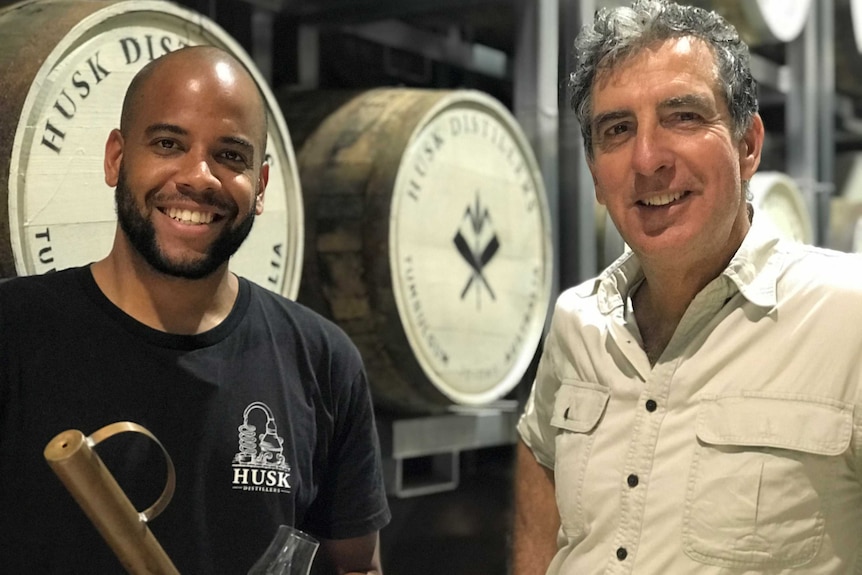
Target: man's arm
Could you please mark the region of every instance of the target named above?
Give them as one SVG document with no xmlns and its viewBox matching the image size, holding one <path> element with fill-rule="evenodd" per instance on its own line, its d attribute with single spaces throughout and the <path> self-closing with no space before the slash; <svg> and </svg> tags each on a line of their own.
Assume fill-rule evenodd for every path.
<svg viewBox="0 0 862 575">
<path fill-rule="evenodd" d="M 512 564 L 512 575 L 544 575 L 557 549 L 556 539 L 560 524 L 559 514 L 556 504 L 553 472 L 539 463 L 523 441 L 518 441 L 515 481 L 515 507 Z"/>
<path fill-rule="evenodd" d="M 380 556 L 379 533 L 375 532 L 364 536 L 346 539 L 322 539 L 312 572 L 316 575 L 382 575 Z"/>
</svg>

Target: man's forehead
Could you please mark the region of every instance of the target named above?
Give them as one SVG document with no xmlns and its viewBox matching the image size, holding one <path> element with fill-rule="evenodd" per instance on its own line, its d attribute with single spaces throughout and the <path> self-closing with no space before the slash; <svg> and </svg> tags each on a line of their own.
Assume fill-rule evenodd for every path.
<svg viewBox="0 0 862 575">
<path fill-rule="evenodd" d="M 209 104 L 225 106 L 225 118 L 244 117 L 255 124 L 254 130 L 266 130 L 266 107 L 255 81 L 241 65 L 228 59 L 215 58 L 205 55 L 191 54 L 165 62 L 144 79 L 140 87 L 137 107 L 150 110 L 148 116 L 151 121 L 154 115 L 166 118 L 165 114 L 179 110 L 189 110 L 193 113 Z M 190 93 L 194 99 L 199 96 L 200 106 L 190 106 L 186 100 Z"/>
<path fill-rule="evenodd" d="M 170 54 L 155 62 L 156 66 L 143 83 L 142 87 L 151 89 L 155 86 L 180 83 L 191 87 L 207 82 L 219 82 L 225 84 L 234 84 L 240 82 L 240 75 L 235 66 L 228 61 L 197 54 Z"/>
<path fill-rule="evenodd" d="M 685 92 L 697 93 L 703 91 L 706 96 L 713 95 L 720 84 L 718 71 L 712 51 L 706 43 L 697 38 L 683 37 L 654 43 L 614 60 L 600 63 L 591 88 L 593 103 L 611 93 L 616 97 L 623 97 L 632 90 L 641 93 L 644 86 L 659 100 L 669 100 L 683 96 Z"/>
<path fill-rule="evenodd" d="M 668 60 L 679 62 L 690 60 L 700 61 L 700 65 L 715 66 L 715 52 L 708 42 L 699 37 L 687 35 L 670 37 L 633 45 L 623 53 L 616 53 L 608 55 L 598 62 L 594 84 L 604 81 L 623 70 L 640 68 L 645 65 Z"/>
</svg>

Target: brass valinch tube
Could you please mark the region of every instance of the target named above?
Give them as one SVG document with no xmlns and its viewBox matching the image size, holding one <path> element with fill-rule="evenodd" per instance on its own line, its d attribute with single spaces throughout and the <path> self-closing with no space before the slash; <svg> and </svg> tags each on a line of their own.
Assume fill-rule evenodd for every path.
<svg viewBox="0 0 862 575">
<path fill-rule="evenodd" d="M 127 571 L 134 575 L 179 575 L 177 570 L 146 524 L 144 517 L 134 507 L 122 489 L 82 433 L 77 430 L 68 430 L 59 434 L 45 447 L 44 456 L 50 466 L 111 548 Z"/>
</svg>

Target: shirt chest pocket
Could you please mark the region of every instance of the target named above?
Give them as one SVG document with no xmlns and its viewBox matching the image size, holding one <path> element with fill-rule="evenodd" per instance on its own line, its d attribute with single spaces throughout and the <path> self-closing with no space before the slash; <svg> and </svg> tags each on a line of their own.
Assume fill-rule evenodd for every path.
<svg viewBox="0 0 862 575">
<path fill-rule="evenodd" d="M 588 523 L 582 504 L 582 489 L 584 477 L 594 438 L 594 433 L 605 411 L 609 398 L 609 392 L 607 388 L 594 383 L 571 380 L 563 380 L 555 400 L 551 424 L 557 431 L 555 442 L 556 455 L 555 460 L 555 475 L 556 497 L 563 530 L 570 541 L 579 541 L 585 534 L 585 527 Z"/>
<path fill-rule="evenodd" d="M 816 555 L 821 545 L 825 524 L 823 512 L 829 505 L 841 461 L 840 455 L 849 448 L 852 431 L 852 406 L 822 400 L 744 395 L 729 397 L 714 397 L 704 400 L 699 409 L 696 430 L 698 443 L 690 472 L 685 508 L 682 538 L 685 551 L 691 558 L 707 564 L 757 570 L 787 568 L 804 565 Z"/>
</svg>

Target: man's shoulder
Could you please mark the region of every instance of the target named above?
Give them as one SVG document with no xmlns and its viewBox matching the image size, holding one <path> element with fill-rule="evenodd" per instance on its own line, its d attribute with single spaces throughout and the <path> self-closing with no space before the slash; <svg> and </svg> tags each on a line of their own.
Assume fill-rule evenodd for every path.
<svg viewBox="0 0 862 575">
<path fill-rule="evenodd" d="M 247 279 L 242 279 L 249 287 L 251 301 L 259 306 L 265 312 L 275 312 L 300 322 L 319 326 L 323 326 L 333 323 L 327 318 L 303 304 L 282 294 L 273 291 Z"/>
<path fill-rule="evenodd" d="M 344 347 L 353 347 L 352 342 L 343 329 L 331 319 L 299 302 L 261 286 L 249 280 L 243 279 L 249 285 L 251 302 L 250 313 L 265 315 L 268 321 L 282 321 L 291 326 L 298 332 L 302 334 L 305 340 L 313 340 L 324 341 Z"/>
<path fill-rule="evenodd" d="M 62 291 L 79 282 L 79 277 L 85 268 L 75 267 L 45 274 L 4 278 L 0 278 L 0 297 L 11 297 L 22 296 L 38 292 L 47 292 Z"/>
<path fill-rule="evenodd" d="M 812 310 L 816 310 L 818 317 L 824 317 L 832 312 L 848 321 L 862 321 L 862 254 L 842 252 L 820 247 L 796 244 L 784 247 L 782 270 L 778 275 L 776 287 L 780 306 L 784 302 L 795 301 Z"/>
<path fill-rule="evenodd" d="M 81 305 L 86 296 L 80 276 L 80 267 L 73 270 L 63 270 L 42 275 L 24 276 L 0 279 L 0 338 L 3 332 L 15 333 L 20 338 L 25 333 L 49 332 L 54 333 L 63 329 L 73 329 L 77 322 L 72 319 L 74 315 L 80 320 L 81 310 L 86 307 Z"/>
<path fill-rule="evenodd" d="M 862 254 L 844 252 L 822 247 L 792 243 L 783 245 L 782 254 L 787 263 L 780 281 L 786 284 L 807 286 L 813 289 L 820 288 L 846 290 L 862 295 Z"/>
</svg>

